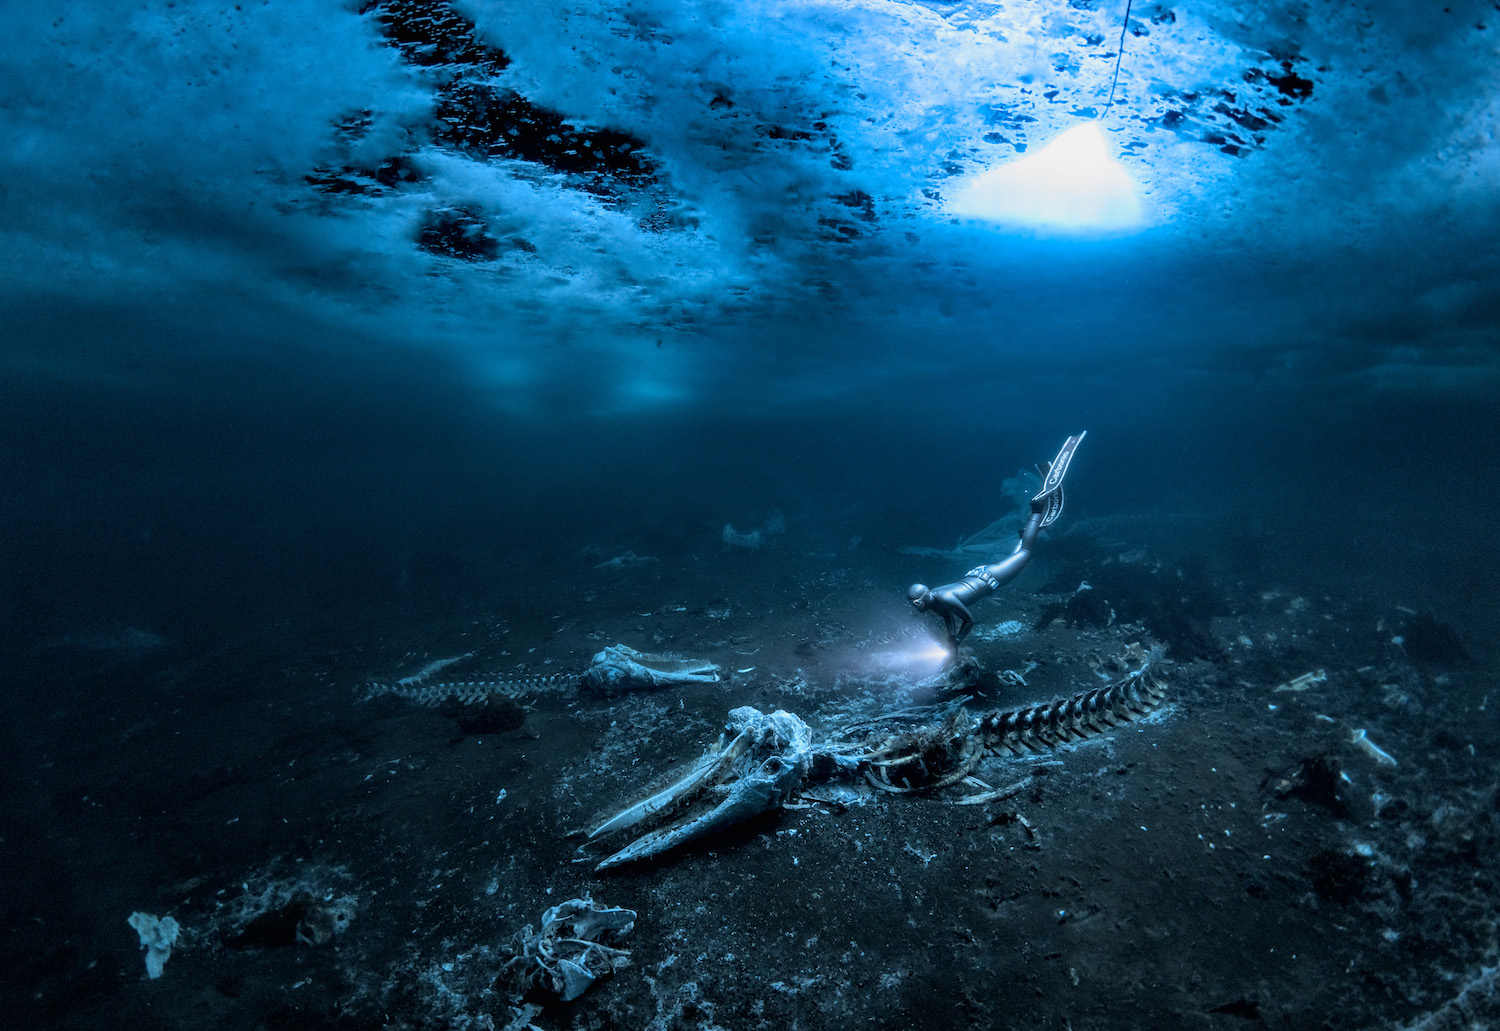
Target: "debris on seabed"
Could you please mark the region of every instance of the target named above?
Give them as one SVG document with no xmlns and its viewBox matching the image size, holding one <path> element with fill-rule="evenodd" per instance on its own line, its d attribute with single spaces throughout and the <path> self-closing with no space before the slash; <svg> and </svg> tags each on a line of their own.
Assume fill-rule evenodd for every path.
<svg viewBox="0 0 1500 1031">
<path fill-rule="evenodd" d="M 1328 678 L 1325 669 L 1320 668 L 1297 677 L 1274 688 L 1274 692 L 1302 692 L 1313 686 L 1325 683 Z"/>
<path fill-rule="evenodd" d="M 416 673 L 396 681 L 401 686 L 411 686 L 420 684 L 426 680 L 433 674 L 472 657 L 474 653 L 468 652 L 461 655 L 434 660 L 426 664 Z"/>
<path fill-rule="evenodd" d="M 1393 767 L 1398 765 L 1396 759 L 1369 739 L 1364 729 L 1356 729 L 1352 731 L 1352 743 L 1372 758 L 1380 765 Z"/>
<path fill-rule="evenodd" d="M 612 569 L 616 570 L 633 568 L 658 561 L 656 557 L 637 555 L 632 549 L 622 554 L 595 564 L 595 569 Z"/>
<path fill-rule="evenodd" d="M 612 973 L 629 962 L 630 951 L 618 946 L 617 942 L 633 929 L 636 913 L 631 910 L 600 905 L 585 895 L 548 909 L 542 914 L 542 929 L 538 933 L 529 925 L 515 935 L 508 949 L 511 955 L 500 977 L 512 980 L 520 995 L 530 988 L 547 989 L 566 1003 L 578 998 L 599 978 Z"/>
</svg>

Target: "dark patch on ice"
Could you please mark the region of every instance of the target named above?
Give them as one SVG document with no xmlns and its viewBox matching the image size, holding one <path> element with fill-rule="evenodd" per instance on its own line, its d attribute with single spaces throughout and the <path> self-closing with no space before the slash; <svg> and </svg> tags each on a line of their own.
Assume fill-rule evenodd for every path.
<svg viewBox="0 0 1500 1031">
<path fill-rule="evenodd" d="M 1242 108 L 1232 108 L 1226 103 L 1221 103 L 1215 106 L 1215 111 L 1228 117 L 1247 130 L 1253 132 L 1259 132 L 1271 126 L 1275 121 L 1280 121 L 1267 113 L 1265 116 L 1258 116 Z"/>
<path fill-rule="evenodd" d="M 762 139 L 782 144 L 791 143 L 807 143 L 828 153 L 830 166 L 839 171 L 851 171 L 854 166 L 853 158 L 830 125 L 825 121 L 820 120 L 812 123 L 810 130 L 775 124 L 756 125 L 755 132 Z"/>
<path fill-rule="evenodd" d="M 1164 103 L 1164 110 L 1145 119 L 1175 132 L 1182 138 L 1197 140 L 1211 145 L 1232 156 L 1240 156 L 1265 146 L 1267 133 L 1274 130 L 1285 118 L 1275 110 L 1308 99 L 1314 83 L 1291 72 L 1293 59 L 1282 60 L 1284 75 L 1279 76 L 1258 67 L 1248 67 L 1241 75 L 1241 87 L 1180 92 L 1165 87 L 1156 91 Z M 1226 119 L 1249 135 L 1248 140 L 1222 128 Z"/>
<path fill-rule="evenodd" d="M 645 143 L 625 133 L 611 129 L 581 127 L 568 122 L 561 114 L 536 105 L 516 92 L 458 78 L 441 89 L 433 137 L 479 159 L 512 159 L 535 163 L 553 172 L 580 176 L 579 185 L 589 192 L 611 197 L 621 182 L 639 187 L 652 179 L 653 173 L 642 151 Z"/>
<path fill-rule="evenodd" d="M 576 124 L 497 81 L 512 63 L 504 51 L 483 41 L 474 22 L 459 13 L 448 0 L 373 0 L 358 11 L 374 20 L 388 43 L 410 64 L 426 70 L 434 82 L 436 102 L 432 117 L 421 131 L 405 129 L 403 150 L 372 161 L 348 159 L 318 167 L 304 177 L 309 186 L 325 196 L 381 194 L 427 181 L 415 155 L 429 142 L 479 161 L 507 160 L 527 163 L 561 177 L 565 186 L 587 192 L 614 206 L 645 192 L 660 192 L 657 173 L 640 139 L 617 129 Z M 442 218 L 419 233 L 419 246 L 433 253 L 470 260 L 491 260 L 499 255 L 498 244 L 486 235 Z M 377 117 L 373 110 L 361 110 L 338 121 L 333 128 L 334 143 L 346 154 L 367 137 Z M 480 223 L 479 213 L 470 211 L 468 217 Z M 670 220 L 653 229 L 674 228 Z"/>
<path fill-rule="evenodd" d="M 489 232 L 488 222 L 467 207 L 440 209 L 430 213 L 418 233 L 417 242 L 422 249 L 434 254 L 471 261 L 491 261 L 498 256 L 500 247 L 499 240 Z"/>
<path fill-rule="evenodd" d="M 844 194 L 838 195 L 834 199 L 848 208 L 855 209 L 859 217 L 865 221 L 875 221 L 876 213 L 873 196 L 861 190 L 854 190 Z"/>
<path fill-rule="evenodd" d="M 1297 100 L 1305 100 L 1312 95 L 1314 87 L 1313 81 L 1298 75 L 1294 72 L 1290 61 L 1283 61 L 1282 66 L 1285 73 L 1279 76 L 1264 72 L 1266 81 L 1273 86 L 1285 97 Z"/>
<path fill-rule="evenodd" d="M 457 12 L 447 0 L 373 0 L 360 7 L 360 14 L 375 17 L 389 42 L 401 52 L 404 60 L 414 65 L 432 67 L 463 65 L 489 75 L 499 74 L 509 66 L 510 60 L 502 51 L 486 44 L 477 37 L 474 23 Z"/>
</svg>

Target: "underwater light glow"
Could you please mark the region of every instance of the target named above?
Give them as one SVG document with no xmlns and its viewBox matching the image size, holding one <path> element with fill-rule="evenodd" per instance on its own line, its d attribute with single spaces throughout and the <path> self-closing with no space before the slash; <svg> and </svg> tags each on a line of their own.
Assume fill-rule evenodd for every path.
<svg viewBox="0 0 1500 1031">
<path fill-rule="evenodd" d="M 1074 232 L 1130 230 L 1144 225 L 1145 217 L 1135 177 L 1112 157 L 1098 122 L 1091 121 L 1067 131 L 1036 152 L 976 174 L 949 200 L 948 209 L 953 214 L 1005 223 Z"/>
<path fill-rule="evenodd" d="M 867 663 L 873 668 L 887 672 L 901 673 L 922 679 L 935 673 L 952 658 L 952 653 L 947 645 L 935 639 L 924 639 L 899 650 L 878 652 L 868 656 Z"/>
<path fill-rule="evenodd" d="M 917 664 L 941 664 L 949 660 L 952 654 L 949 648 L 940 642 L 933 640 L 924 645 L 909 650 L 904 654 L 910 662 Z"/>
</svg>

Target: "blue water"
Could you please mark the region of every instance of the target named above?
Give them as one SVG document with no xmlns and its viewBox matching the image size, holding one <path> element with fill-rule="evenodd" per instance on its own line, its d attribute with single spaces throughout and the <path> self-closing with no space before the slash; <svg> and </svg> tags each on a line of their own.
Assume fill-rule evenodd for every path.
<svg viewBox="0 0 1500 1031">
<path fill-rule="evenodd" d="M 378 3 L 116 8 L 81 2 L 17 17 L 1 61 L 0 622 L 8 774 L 0 837 L 4 996 L 29 1026 L 506 1027 L 523 1003 L 496 985 L 501 945 L 549 906 L 583 893 L 637 910 L 634 966 L 535 1019 L 549 1027 L 990 1026 L 1013 1015 L 1049 1026 L 1241 1026 L 1247 1017 L 1337 1028 L 1412 1026 L 1469 987 L 1473 1011 L 1494 1020 L 1494 728 L 1500 455 L 1494 11 L 1479 3 L 1415 15 L 1222 4 L 1134 11 L 1104 140 L 1138 186 L 1147 224 L 1106 234 L 958 218 L 947 205 L 961 185 L 1100 111 L 1124 11 L 1093 4 Z M 1012 809 L 975 815 L 935 797 L 773 813 L 719 842 L 615 879 L 581 873 L 568 834 L 696 760 L 736 705 L 792 709 L 827 734 L 845 717 L 978 691 L 972 711 L 1071 695 L 1133 640 L 1166 648 L 1177 693 L 1160 721 L 1067 752 Z M 905 606 L 906 585 L 961 577 L 967 558 L 940 553 L 1015 509 L 1003 484 L 1085 429 L 1063 515 L 1024 574 L 976 612 L 981 630 L 1015 619 L 1023 631 L 969 643 L 979 679 L 935 688 L 902 656 L 937 639 Z M 461 655 L 463 676 L 571 675 L 608 643 L 710 658 L 731 674 L 723 687 L 599 700 L 560 690 L 525 699 L 524 725 L 487 734 L 364 689 Z M 127 916 L 176 913 L 186 936 L 159 981 L 147 979 Z M 287 932 L 315 897 L 357 913 L 332 942 Z M 755 552 L 726 543 L 725 527 L 782 526 Z M 1400 763 L 1380 767 L 1352 736 L 1360 728 Z M 1305 784 L 1333 767 L 1347 799 Z M 1316 688 L 1275 690 L 1321 668 Z"/>
</svg>

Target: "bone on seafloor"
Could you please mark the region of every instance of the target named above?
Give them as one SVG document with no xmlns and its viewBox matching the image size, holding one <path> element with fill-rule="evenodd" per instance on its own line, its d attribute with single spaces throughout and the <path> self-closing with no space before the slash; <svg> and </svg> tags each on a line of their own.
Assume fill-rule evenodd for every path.
<svg viewBox="0 0 1500 1031">
<path fill-rule="evenodd" d="M 1380 765 L 1393 767 L 1398 765 L 1397 760 L 1390 754 L 1371 741 L 1365 729 L 1354 729 L 1352 733 L 1352 743 Z"/>
<path fill-rule="evenodd" d="M 695 792 L 703 785 L 717 780 L 721 771 L 733 763 L 751 747 L 751 737 L 748 730 L 739 734 L 723 751 L 704 755 L 688 774 L 669 787 L 625 810 L 598 827 L 589 835 L 590 839 L 617 830 L 632 826 L 658 813 Z"/>
</svg>

